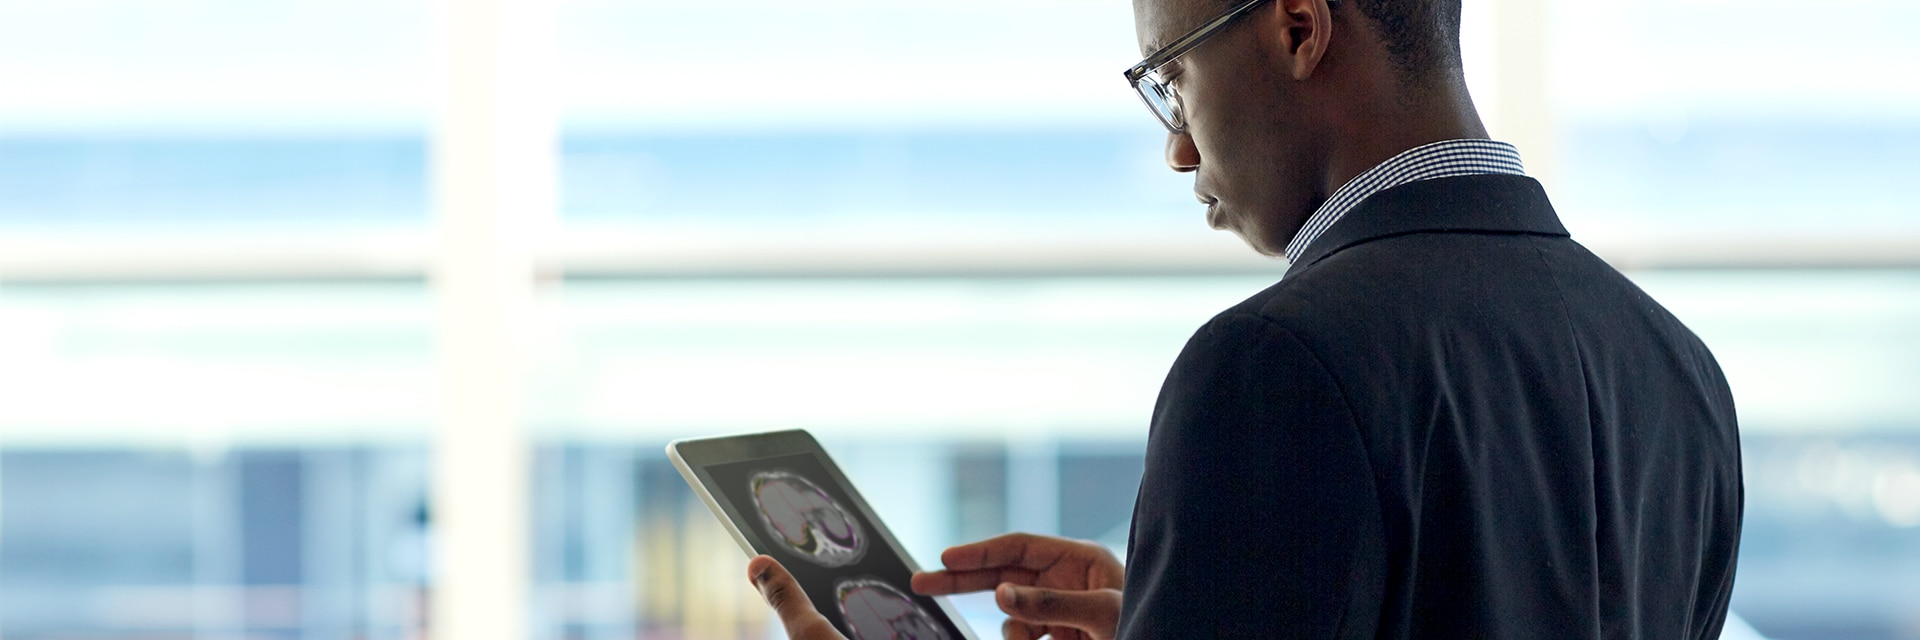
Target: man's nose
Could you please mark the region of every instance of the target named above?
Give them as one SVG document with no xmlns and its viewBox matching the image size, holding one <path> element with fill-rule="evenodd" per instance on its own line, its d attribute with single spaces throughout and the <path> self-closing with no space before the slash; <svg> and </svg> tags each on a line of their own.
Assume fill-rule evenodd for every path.
<svg viewBox="0 0 1920 640">
<path fill-rule="evenodd" d="M 1176 133 L 1169 132 L 1167 141 L 1166 152 L 1167 163 L 1171 169 L 1177 172 L 1191 172 L 1197 170 L 1201 160 L 1200 155 L 1190 135 L 1184 132 Z"/>
</svg>

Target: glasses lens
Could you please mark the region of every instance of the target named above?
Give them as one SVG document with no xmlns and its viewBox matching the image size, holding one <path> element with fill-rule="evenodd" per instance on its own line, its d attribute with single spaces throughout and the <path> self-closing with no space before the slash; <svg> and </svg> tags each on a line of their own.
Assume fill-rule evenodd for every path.
<svg viewBox="0 0 1920 640">
<path fill-rule="evenodd" d="M 1140 78 L 1135 87 L 1145 103 L 1168 128 L 1177 131 L 1185 126 L 1180 110 L 1178 98 L 1167 85 L 1162 83 L 1152 74 Z"/>
</svg>

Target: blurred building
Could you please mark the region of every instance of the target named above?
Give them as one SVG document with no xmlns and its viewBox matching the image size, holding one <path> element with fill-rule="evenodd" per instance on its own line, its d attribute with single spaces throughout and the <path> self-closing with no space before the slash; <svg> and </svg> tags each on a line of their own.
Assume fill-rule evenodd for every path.
<svg viewBox="0 0 1920 640">
<path fill-rule="evenodd" d="M 527 494 L 497 503 L 526 525 L 527 638 L 767 638 L 767 615 L 742 577 L 743 559 L 660 453 L 669 438 L 790 427 L 813 429 L 921 562 L 949 544 L 1018 529 L 1124 544 L 1153 395 L 1189 332 L 1284 271 L 1203 224 L 1187 178 L 1163 168 L 1161 131 L 1120 80 L 1137 56 L 1128 4 L 1085 0 L 968 3 L 573 0 L 548 5 L 558 33 L 551 51 L 553 228 L 531 241 L 522 366 L 500 373 L 520 382 Z M 448 332 L 436 269 L 436 138 L 459 112 L 436 108 L 438 39 L 452 26 L 424 0 L 100 0 L 56 3 L 0 0 L 0 413 L 0 638 L 401 639 L 429 634 L 447 514 L 435 509 L 436 460 L 473 432 L 436 427 Z M 1495 135 L 1519 141 L 1574 233 L 1692 325 L 1722 361 L 1741 409 L 1749 504 L 1734 609 L 1771 639 L 1920 639 L 1920 366 L 1920 201 L 1903 184 L 1920 166 L 1920 49 L 1906 33 L 1920 6 L 1898 0 L 1847 0 L 1821 8 L 1850 26 L 1806 55 L 1782 56 L 1783 17 L 1806 10 L 1783 2 L 1468 0 L 1468 71 Z M 998 625 L 989 600 L 959 600 L 979 630 Z"/>
</svg>

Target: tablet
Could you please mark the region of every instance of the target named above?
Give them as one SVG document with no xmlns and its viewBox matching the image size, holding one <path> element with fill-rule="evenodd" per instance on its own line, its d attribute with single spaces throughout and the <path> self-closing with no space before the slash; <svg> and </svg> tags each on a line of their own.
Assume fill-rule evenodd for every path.
<svg viewBox="0 0 1920 640">
<path fill-rule="evenodd" d="M 803 429 L 772 432 L 674 441 L 666 449 L 674 465 L 748 555 L 765 554 L 777 559 L 793 575 L 818 610 L 852 640 L 975 640 L 947 599 L 912 594 L 908 578 L 919 568 L 814 438 Z"/>
</svg>

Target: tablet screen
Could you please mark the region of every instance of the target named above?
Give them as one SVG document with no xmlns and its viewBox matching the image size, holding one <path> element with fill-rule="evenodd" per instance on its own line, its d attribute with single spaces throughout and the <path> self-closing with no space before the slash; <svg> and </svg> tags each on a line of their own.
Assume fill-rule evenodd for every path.
<svg viewBox="0 0 1920 640">
<path fill-rule="evenodd" d="M 877 534 L 874 524 L 866 520 L 816 455 L 797 454 L 705 466 L 712 487 L 740 519 L 736 524 L 752 546 L 782 562 L 821 611 L 853 640 L 961 640 L 966 637 L 957 630 L 932 599 L 910 593 L 910 569 Z"/>
</svg>

